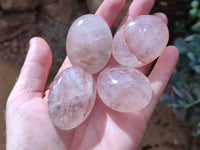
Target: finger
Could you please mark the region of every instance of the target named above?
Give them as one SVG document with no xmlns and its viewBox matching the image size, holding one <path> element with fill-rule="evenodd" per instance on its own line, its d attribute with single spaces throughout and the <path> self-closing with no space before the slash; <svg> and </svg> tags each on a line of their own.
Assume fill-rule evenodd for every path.
<svg viewBox="0 0 200 150">
<path fill-rule="evenodd" d="M 120 24 L 120 26 L 121 26 L 126 23 L 129 19 L 130 18 L 135 18 L 137 16 L 142 15 L 149 14 L 149 13 L 151 10 L 155 2 L 155 0 L 134 0 L 130 6 L 124 18 Z"/>
<path fill-rule="evenodd" d="M 165 24 L 168 24 L 168 20 L 166 15 L 164 13 L 158 12 L 153 15 L 156 16 L 162 20 Z"/>
<path fill-rule="evenodd" d="M 113 27 L 112 26 L 118 17 L 123 8 L 125 4 L 126 0 L 104 0 L 102 4 L 100 6 L 96 12 L 96 15 L 100 16 L 106 21 L 109 26 L 109 27 Z"/>
<path fill-rule="evenodd" d="M 179 53 L 176 47 L 172 46 L 168 46 L 163 52 L 159 58 L 152 71 L 149 76 L 149 80 L 150 80 L 153 92 L 153 97 L 150 103 L 145 110 L 145 115 L 147 119 L 149 119 L 160 98 L 166 86 L 173 71 L 178 60 Z"/>
<path fill-rule="evenodd" d="M 134 18 L 135 17 L 140 15 L 149 14 L 149 13 L 151 10 L 155 2 L 154 0 L 134 0 L 130 6 L 127 12 L 126 16 L 130 16 Z"/>
<path fill-rule="evenodd" d="M 32 96 L 43 96 L 43 94 L 48 76 L 52 61 L 52 54 L 50 49 L 46 41 L 38 37 L 37 37 L 30 39 L 30 45 L 26 59 L 22 68 L 17 82 L 13 90 L 13 91 L 17 92 L 18 91 L 28 94 L 29 94 Z"/>
</svg>

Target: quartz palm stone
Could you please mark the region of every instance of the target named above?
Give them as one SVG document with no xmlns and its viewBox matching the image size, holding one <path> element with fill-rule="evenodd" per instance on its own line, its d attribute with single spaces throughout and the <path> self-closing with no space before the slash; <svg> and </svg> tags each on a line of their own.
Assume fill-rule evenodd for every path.
<svg viewBox="0 0 200 150">
<path fill-rule="evenodd" d="M 95 82 L 91 74 L 79 67 L 74 66 L 67 69 L 61 72 L 55 79 L 51 86 L 48 97 L 48 111 L 51 119 L 54 125 L 59 128 L 65 130 L 69 130 L 74 128 L 81 124 L 88 116 L 92 110 L 95 102 L 96 94 Z"/>
<path fill-rule="evenodd" d="M 132 19 L 131 19 L 118 30 L 114 37 L 113 43 L 112 46 L 112 53 L 117 62 L 121 64 L 122 65 L 134 67 L 138 67 L 143 66 L 151 62 L 157 58 L 162 52 L 165 48 L 168 42 L 169 36 L 169 32 L 166 24 L 159 18 L 155 16 L 149 15 L 142 15 Z"/>
<path fill-rule="evenodd" d="M 103 70 L 98 77 L 97 82 L 97 90 L 100 97 L 105 104 L 106 105 L 112 109 L 121 112 L 135 112 L 140 110 L 146 107 L 149 103 L 151 99 L 152 95 L 152 91 L 150 83 L 148 79 L 143 73 L 138 70 L 131 67 L 123 66 L 118 66 L 114 67 L 109 67 Z"/>
<path fill-rule="evenodd" d="M 69 30 L 66 42 L 66 46 L 67 54 L 71 63 L 74 65 L 81 67 L 85 69 L 89 72 L 93 74 L 98 72 L 105 67 L 109 60 L 111 55 L 112 39 L 113 39 L 111 31 L 109 27 L 105 21 L 100 17 L 95 15 L 89 14 L 88 14 L 78 18 L 72 25 Z"/>
</svg>

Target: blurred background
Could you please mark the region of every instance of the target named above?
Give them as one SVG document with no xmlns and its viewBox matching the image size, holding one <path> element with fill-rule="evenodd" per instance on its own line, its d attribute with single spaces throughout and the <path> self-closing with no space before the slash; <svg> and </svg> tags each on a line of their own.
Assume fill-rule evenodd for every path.
<svg viewBox="0 0 200 150">
<path fill-rule="evenodd" d="M 151 13 L 161 11 L 167 14 L 169 21 L 170 39 L 169 44 L 174 44 L 179 48 L 180 54 L 180 59 L 167 88 L 161 99 L 161 100 L 152 117 L 148 126 L 140 150 L 200 150 L 200 61 L 200 0 L 157 0 Z M 103 0 L 0 0 L 0 150 L 5 150 L 5 122 L 4 117 L 6 101 L 9 94 L 18 76 L 21 67 L 24 61 L 28 48 L 29 39 L 34 36 L 40 36 L 47 40 L 52 50 L 53 56 L 53 64 L 50 73 L 49 81 L 51 81 L 66 56 L 65 47 L 65 42 L 68 30 L 73 20 L 82 15 L 88 13 L 94 13 Z M 122 14 L 112 29 L 113 33 L 116 31 L 117 26 L 125 13 L 132 0 L 127 0 L 125 8 Z"/>
</svg>

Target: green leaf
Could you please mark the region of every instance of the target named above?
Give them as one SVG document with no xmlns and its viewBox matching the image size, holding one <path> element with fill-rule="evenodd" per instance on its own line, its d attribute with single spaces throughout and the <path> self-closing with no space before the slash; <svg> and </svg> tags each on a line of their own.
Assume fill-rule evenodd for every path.
<svg viewBox="0 0 200 150">
<path fill-rule="evenodd" d="M 198 10 L 197 17 L 200 18 L 200 10 Z"/>
<path fill-rule="evenodd" d="M 200 35 L 199 34 L 195 34 L 193 37 L 192 42 L 193 43 L 197 44 L 199 49 L 200 47 Z"/>
<path fill-rule="evenodd" d="M 191 42 L 193 38 L 193 36 L 196 34 L 193 34 L 188 36 L 184 39 L 186 42 Z"/>
<path fill-rule="evenodd" d="M 197 43 L 194 41 L 191 42 L 191 43 L 186 46 L 186 53 L 192 53 L 190 52 L 195 53 L 196 51 L 199 47 L 198 43 Z"/>
<path fill-rule="evenodd" d="M 198 32 L 200 32 L 200 22 L 198 22 L 192 26 L 192 30 Z"/>
<path fill-rule="evenodd" d="M 197 63 L 199 63 L 200 65 L 200 56 L 198 57 L 197 58 Z"/>
<path fill-rule="evenodd" d="M 187 45 L 187 44 L 184 39 L 180 38 L 179 38 L 175 40 L 174 44 L 178 49 L 180 53 L 185 53 L 183 52 L 187 50 L 185 49 Z"/>
<path fill-rule="evenodd" d="M 198 73 L 200 73 L 200 65 L 197 65 L 193 66 L 193 69 Z"/>
<path fill-rule="evenodd" d="M 199 2 L 195 0 L 196 1 L 192 1 L 191 3 L 191 7 L 194 8 L 198 8 L 199 4 Z"/>
<path fill-rule="evenodd" d="M 196 59 L 194 54 L 190 52 L 188 53 L 187 54 L 188 57 L 191 61 L 196 62 Z"/>
<path fill-rule="evenodd" d="M 173 29 L 175 33 L 185 33 L 186 31 L 185 30 L 186 26 L 185 22 L 181 21 L 175 21 L 174 25 L 174 29 Z"/>
<path fill-rule="evenodd" d="M 196 124 L 200 123 L 200 117 L 198 116 L 194 116 L 192 117 L 192 121 L 195 125 Z"/>
<path fill-rule="evenodd" d="M 200 54 L 200 47 L 198 48 L 197 48 L 195 52 L 196 54 Z"/>
<path fill-rule="evenodd" d="M 198 9 L 194 8 L 195 9 L 191 9 L 189 12 L 189 13 L 192 18 L 196 18 L 198 13 Z"/>
<path fill-rule="evenodd" d="M 193 103 L 185 104 L 176 104 L 178 103 L 174 104 L 176 103 L 172 104 L 168 104 L 168 106 L 176 109 L 179 108 L 187 108 L 187 109 L 199 104 L 200 104 L 200 99 L 197 100 L 192 102 Z"/>
<path fill-rule="evenodd" d="M 200 89 L 199 88 L 195 88 L 193 91 L 193 93 L 196 97 L 200 97 Z"/>
<path fill-rule="evenodd" d="M 194 130 L 192 134 L 194 135 L 192 136 L 199 136 L 200 134 L 200 129 L 195 129 L 197 130 Z"/>
</svg>

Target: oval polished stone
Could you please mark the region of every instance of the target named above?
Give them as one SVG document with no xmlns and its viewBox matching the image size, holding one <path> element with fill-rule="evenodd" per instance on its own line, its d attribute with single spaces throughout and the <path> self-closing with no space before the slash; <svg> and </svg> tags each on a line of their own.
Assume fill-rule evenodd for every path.
<svg viewBox="0 0 200 150">
<path fill-rule="evenodd" d="M 95 82 L 91 74 L 81 68 L 74 66 L 66 69 L 57 76 L 51 86 L 48 97 L 48 111 L 51 119 L 54 125 L 59 128 L 65 130 L 69 130 L 74 128 L 81 124 L 88 116 L 92 110 L 95 102 L 96 96 Z"/>
<path fill-rule="evenodd" d="M 112 109 L 121 112 L 135 112 L 140 110 L 146 107 L 149 103 L 151 99 L 152 95 L 152 91 L 150 83 L 148 79 L 143 73 L 138 70 L 131 67 L 121 66 L 117 66 L 115 67 L 109 67 L 103 70 L 100 74 L 97 80 L 97 90 L 100 97 L 105 104 Z"/>
<path fill-rule="evenodd" d="M 109 27 L 105 21 L 100 17 L 95 15 L 90 14 L 79 17 L 74 23 L 73 23 L 69 30 L 66 43 L 67 54 L 71 63 L 74 65 L 79 66 L 85 69 L 89 72 L 93 74 L 98 72 L 105 67 L 109 60 L 111 55 L 112 39 L 112 34 Z"/>
<path fill-rule="evenodd" d="M 162 52 L 165 48 L 168 42 L 169 38 L 169 32 L 166 24 L 159 18 L 155 16 L 149 15 L 142 15 L 135 18 L 136 19 L 131 19 L 124 25 L 119 29 L 114 37 L 112 48 L 112 53 L 117 62 L 121 64 L 122 65 L 134 67 L 138 67 L 143 66 L 155 60 Z"/>
</svg>

